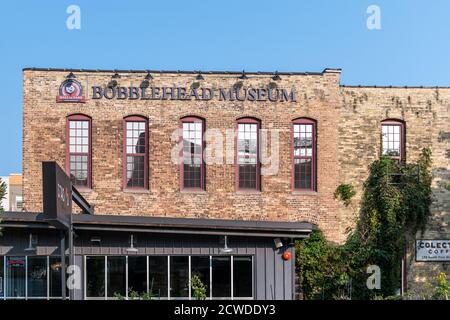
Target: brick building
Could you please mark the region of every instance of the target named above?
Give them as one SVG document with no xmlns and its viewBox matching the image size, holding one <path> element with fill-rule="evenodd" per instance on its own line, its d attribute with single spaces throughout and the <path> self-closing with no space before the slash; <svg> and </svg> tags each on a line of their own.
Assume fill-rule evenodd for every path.
<svg viewBox="0 0 450 320">
<path fill-rule="evenodd" d="M 431 147 L 433 154 L 433 193 L 432 222 L 422 239 L 449 239 L 450 192 L 444 188 L 450 179 L 450 88 L 376 87 L 348 87 L 340 85 L 340 69 L 327 69 L 319 73 L 269 73 L 96 70 L 24 69 L 23 202 L 24 210 L 32 214 L 43 212 L 42 177 L 42 161 L 55 161 L 71 176 L 73 184 L 95 208 L 94 218 L 76 214 L 74 222 L 79 234 L 75 244 L 75 259 L 83 268 L 86 287 L 90 282 L 86 266 L 108 269 L 110 256 L 124 261 L 128 268 L 130 256 L 123 253 L 133 240 L 127 240 L 129 231 L 140 227 L 137 244 L 139 253 L 147 256 L 147 288 L 148 292 L 149 257 L 167 255 L 167 292 L 160 297 L 191 297 L 190 288 L 171 296 L 172 284 L 171 265 L 189 263 L 189 278 L 192 271 L 192 261 L 201 253 L 210 259 L 209 283 L 211 298 L 243 296 L 234 292 L 236 283 L 214 285 L 214 258 L 220 272 L 231 267 L 231 278 L 240 273 L 235 261 L 247 264 L 246 274 L 251 280 L 245 298 L 291 299 L 295 296 L 293 259 L 281 259 L 284 252 L 294 253 L 291 240 L 306 236 L 313 228 L 320 228 L 331 242 L 341 243 L 345 240 L 347 228 L 354 226 L 358 214 L 362 185 L 368 174 L 368 165 L 383 152 L 407 161 L 416 160 L 422 148 Z M 431 269 L 445 269 L 448 262 L 415 262 L 412 253 L 408 276 L 412 285 L 426 278 Z M 357 194 L 349 207 L 344 206 L 332 196 L 342 182 L 356 186 Z M 220 255 L 223 237 L 227 235 L 236 255 L 231 257 Z M 165 226 L 166 235 L 159 237 L 155 230 L 144 234 L 147 225 Z M 50 256 L 59 251 L 57 244 L 45 246 L 41 254 Z M 112 231 L 127 234 L 123 243 L 114 243 Z M 99 225 L 128 226 L 127 230 L 95 229 Z M 82 288 L 75 295 L 80 298 L 91 298 L 90 289 Z M 18 216 L 12 214 L 4 223 L 17 224 Z M 187 261 L 171 261 L 183 253 L 190 256 Z M 111 294 L 105 289 L 92 297 L 107 297 Z M 30 214 L 25 220 L 32 224 L 39 222 Z M 100 248 L 94 244 L 93 238 L 102 238 Z M 249 232 L 255 233 L 248 240 L 241 237 Z M 205 239 L 197 238 L 203 231 L 208 235 Z M 181 229 L 190 236 L 180 237 Z M 280 285 L 279 273 L 286 279 Z M 214 293 L 222 285 L 227 289 Z"/>
</svg>

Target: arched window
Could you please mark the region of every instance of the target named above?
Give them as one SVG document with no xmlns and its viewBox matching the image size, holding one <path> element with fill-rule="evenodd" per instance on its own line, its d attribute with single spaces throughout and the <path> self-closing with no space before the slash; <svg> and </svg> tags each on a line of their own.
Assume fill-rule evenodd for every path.
<svg viewBox="0 0 450 320">
<path fill-rule="evenodd" d="M 66 172 L 70 177 L 73 185 L 77 187 L 81 187 L 92 188 L 92 168 L 91 135 L 91 126 L 92 122 L 90 117 L 80 114 L 72 115 L 67 117 L 66 142 Z"/>
<path fill-rule="evenodd" d="M 237 168 L 236 177 L 237 175 L 236 184 L 237 190 L 260 190 L 260 170 L 259 147 L 259 137 L 260 121 L 253 118 L 242 118 L 237 120 L 237 139 L 236 158 Z"/>
<path fill-rule="evenodd" d="M 389 119 L 381 122 L 382 136 L 382 154 L 390 157 L 402 163 L 405 159 L 405 125 L 403 121 Z"/>
<path fill-rule="evenodd" d="M 205 129 L 205 123 L 203 119 L 196 117 L 185 117 L 181 119 L 182 136 L 183 148 L 181 156 L 182 157 L 181 166 L 181 189 L 205 190 L 205 165 L 203 157 L 204 141 L 203 137 Z"/>
<path fill-rule="evenodd" d="M 316 121 L 305 118 L 300 118 L 293 121 L 292 134 L 292 144 L 293 148 L 292 152 L 293 158 L 293 190 L 305 190 L 316 191 L 316 152 L 317 148 L 316 146 L 317 142 L 316 135 Z"/>
<path fill-rule="evenodd" d="M 124 156 L 123 161 L 123 188 L 129 188 L 148 189 L 148 141 L 149 137 L 148 128 L 148 121 L 145 117 L 139 116 L 131 116 L 124 118 L 123 123 L 124 132 L 123 151 Z"/>
</svg>

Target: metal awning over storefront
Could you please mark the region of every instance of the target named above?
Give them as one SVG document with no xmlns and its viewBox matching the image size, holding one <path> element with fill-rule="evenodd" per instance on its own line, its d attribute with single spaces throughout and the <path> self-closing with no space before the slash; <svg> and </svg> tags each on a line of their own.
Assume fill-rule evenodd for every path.
<svg viewBox="0 0 450 320">
<path fill-rule="evenodd" d="M 120 232 L 164 233 L 185 234 L 226 235 L 268 237 L 303 238 L 308 237 L 311 232 L 316 229 L 316 226 L 307 222 L 285 222 L 263 221 L 250 221 L 196 218 L 178 218 L 119 215 L 101 215 L 73 214 L 73 226 L 75 230 L 111 231 Z M 6 212 L 1 215 L 0 227 L 16 227 L 53 229 L 54 227 L 45 221 L 43 213 L 15 212 Z"/>
</svg>

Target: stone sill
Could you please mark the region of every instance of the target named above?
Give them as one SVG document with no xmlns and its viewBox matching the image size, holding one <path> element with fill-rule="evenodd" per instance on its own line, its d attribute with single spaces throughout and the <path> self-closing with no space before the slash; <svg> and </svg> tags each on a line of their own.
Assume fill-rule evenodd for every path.
<svg viewBox="0 0 450 320">
<path fill-rule="evenodd" d="M 201 194 L 206 195 L 207 193 L 207 191 L 206 190 L 198 189 L 182 189 L 181 191 L 180 189 L 180 194 Z"/>
<path fill-rule="evenodd" d="M 236 190 L 235 193 L 239 195 L 262 195 L 262 191 L 256 190 Z"/>
<path fill-rule="evenodd" d="M 122 189 L 122 192 L 126 193 L 135 194 L 150 194 L 150 190 L 146 189 Z"/>
<path fill-rule="evenodd" d="M 319 196 L 319 193 L 316 191 L 292 191 L 291 194 L 297 196 Z"/>
</svg>

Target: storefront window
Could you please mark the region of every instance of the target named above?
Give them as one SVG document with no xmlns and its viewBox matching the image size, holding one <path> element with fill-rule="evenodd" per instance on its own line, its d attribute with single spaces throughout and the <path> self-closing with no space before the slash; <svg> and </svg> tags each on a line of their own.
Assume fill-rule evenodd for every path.
<svg viewBox="0 0 450 320">
<path fill-rule="evenodd" d="M 149 256 L 149 290 L 151 294 L 157 298 L 162 298 L 168 296 L 168 282 L 167 284 L 168 279 L 168 275 L 167 256 Z"/>
<path fill-rule="evenodd" d="M 111 256 L 107 258 L 107 279 L 108 297 L 117 297 L 118 295 L 124 297 L 126 294 L 126 256 Z"/>
<path fill-rule="evenodd" d="M 196 276 L 198 276 L 202 282 L 206 285 L 207 289 L 207 293 L 206 293 L 209 298 L 210 294 L 210 257 L 208 256 L 192 256 L 191 259 L 191 277 Z"/>
<path fill-rule="evenodd" d="M 4 296 L 4 257 L 2 256 L 0 256 L 0 298 L 3 298 Z"/>
<path fill-rule="evenodd" d="M 212 297 L 215 298 L 231 297 L 231 257 L 212 257 Z"/>
<path fill-rule="evenodd" d="M 99 256 L 86 256 L 86 296 L 92 298 L 92 297 L 101 298 L 105 298 L 105 257 Z"/>
<path fill-rule="evenodd" d="M 189 297 L 189 258 L 186 256 L 171 256 L 170 259 L 170 287 L 171 293 L 170 291 L 171 298 L 180 298 Z"/>
<path fill-rule="evenodd" d="M 6 267 L 6 297 L 11 298 L 24 298 L 25 296 L 25 257 L 21 256 L 17 257 L 11 256 L 12 257 L 7 257 L 6 262 L 7 266 Z"/>
<path fill-rule="evenodd" d="M 61 259 L 56 257 L 49 257 L 49 292 L 51 298 L 62 298 L 61 277 L 61 272 L 62 268 L 61 263 Z"/>
<path fill-rule="evenodd" d="M 28 297 L 33 298 L 47 298 L 47 256 L 41 256 L 39 257 L 28 257 L 28 264 L 27 262 L 28 270 L 28 287 L 27 285 L 28 293 Z"/>
<path fill-rule="evenodd" d="M 129 292 L 132 291 L 138 292 L 140 294 L 147 292 L 147 257 L 143 256 L 138 257 L 128 257 L 128 288 Z M 167 266 L 166 269 L 167 271 Z"/>
<path fill-rule="evenodd" d="M 233 259 L 233 297 L 244 298 L 249 298 L 253 296 L 253 283 L 252 268 L 253 270 L 252 261 L 252 257 L 241 257 L 235 256 Z"/>
</svg>

